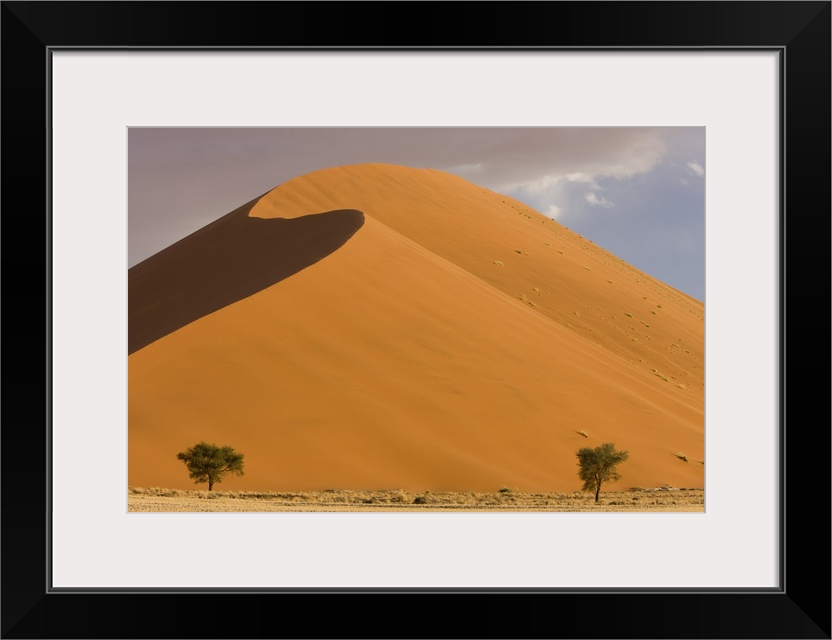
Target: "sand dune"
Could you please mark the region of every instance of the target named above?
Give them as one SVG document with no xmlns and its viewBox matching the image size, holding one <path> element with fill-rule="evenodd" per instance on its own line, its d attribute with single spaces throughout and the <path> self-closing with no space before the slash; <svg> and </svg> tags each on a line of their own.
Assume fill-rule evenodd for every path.
<svg viewBox="0 0 832 640">
<path fill-rule="evenodd" d="M 359 165 L 322 170 L 288 182 L 130 270 L 129 485 L 195 488 L 175 453 L 202 439 L 232 446 L 246 454 L 246 474 L 215 487 L 227 490 L 375 489 L 489 491 L 508 486 L 520 491 L 573 491 L 578 487 L 575 450 L 609 441 L 631 452 L 617 487 L 704 486 L 704 305 L 650 277 L 524 205 L 443 172 L 384 165 Z"/>
</svg>

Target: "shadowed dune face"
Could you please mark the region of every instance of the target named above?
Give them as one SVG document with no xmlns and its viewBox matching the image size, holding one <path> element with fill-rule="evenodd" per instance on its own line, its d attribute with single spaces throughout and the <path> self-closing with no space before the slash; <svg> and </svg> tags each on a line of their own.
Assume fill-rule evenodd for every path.
<svg viewBox="0 0 832 640">
<path fill-rule="evenodd" d="M 268 219 L 248 217 L 258 198 L 204 228 L 129 270 L 129 309 L 128 350 L 130 354 L 198 319 L 261 291 L 323 259 L 343 246 L 364 224 L 362 211 L 347 209 L 314 214 L 291 219 L 276 218 Z"/>
</svg>

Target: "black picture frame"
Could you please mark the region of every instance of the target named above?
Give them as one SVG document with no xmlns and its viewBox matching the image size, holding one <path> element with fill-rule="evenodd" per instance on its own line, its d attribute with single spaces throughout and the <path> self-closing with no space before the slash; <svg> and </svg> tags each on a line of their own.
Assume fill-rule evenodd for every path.
<svg viewBox="0 0 832 640">
<path fill-rule="evenodd" d="M 830 638 L 830 408 L 829 404 L 830 216 L 830 2 L 760 2 L 736 2 L 322 3 L 282 2 L 2 2 L 2 109 L 3 339 L 2 502 L 2 562 L 2 638 L 467 637 L 672 638 Z M 781 344 L 781 586 L 775 589 L 585 590 L 330 590 L 238 591 L 216 589 L 174 592 L 93 590 L 57 593 L 49 587 L 50 482 L 49 431 L 51 419 L 50 334 L 50 54 L 69 47 L 102 50 L 136 47 L 191 50 L 265 48 L 525 50 L 533 47 L 620 50 L 770 50 L 779 52 L 781 69 Z M 748 487 L 736 487 L 739 501 Z"/>
</svg>

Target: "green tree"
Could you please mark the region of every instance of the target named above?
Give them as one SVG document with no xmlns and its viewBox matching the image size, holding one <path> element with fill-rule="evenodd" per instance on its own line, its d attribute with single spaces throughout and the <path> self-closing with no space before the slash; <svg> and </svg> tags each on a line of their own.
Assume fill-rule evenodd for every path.
<svg viewBox="0 0 832 640">
<path fill-rule="evenodd" d="M 243 476 L 243 461 L 244 455 L 236 452 L 233 448 L 228 446 L 220 447 L 214 444 L 201 442 L 183 452 L 177 453 L 177 459 L 182 460 L 188 469 L 190 478 L 194 480 L 195 484 L 207 482 L 209 491 L 211 491 L 214 484 L 221 482 L 224 474 L 231 473 L 239 476 Z"/>
<path fill-rule="evenodd" d="M 615 467 L 629 458 L 629 453 L 625 451 L 616 451 L 614 443 L 605 443 L 595 448 L 584 447 L 578 450 L 577 454 L 579 470 L 577 475 L 584 481 L 583 490 L 588 491 L 595 491 L 595 501 L 598 501 L 602 484 L 617 481 L 621 477 Z"/>
</svg>

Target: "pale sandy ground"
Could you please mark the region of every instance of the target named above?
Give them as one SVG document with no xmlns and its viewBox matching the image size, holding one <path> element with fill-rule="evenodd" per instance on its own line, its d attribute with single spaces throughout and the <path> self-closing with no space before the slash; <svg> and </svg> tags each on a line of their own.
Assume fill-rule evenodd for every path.
<svg viewBox="0 0 832 640">
<path fill-rule="evenodd" d="M 245 476 L 224 481 L 223 490 L 257 491 L 273 487 L 294 491 L 395 486 L 407 491 L 492 491 L 505 485 L 523 493 L 576 490 L 576 449 L 611 442 L 630 452 L 619 487 L 704 487 L 704 305 L 630 266 L 568 229 L 511 199 L 442 172 L 383 165 L 359 165 L 322 170 L 293 180 L 129 270 L 130 322 L 128 457 L 129 486 L 194 488 L 176 454 L 201 440 L 231 446 L 245 455 Z"/>
<path fill-rule="evenodd" d="M 133 488 L 128 493 L 128 511 L 133 512 L 370 512 L 476 511 L 569 512 L 704 512 L 704 492 L 700 489 L 657 488 L 602 493 L 596 504 L 593 495 L 581 492 L 565 493 L 544 493 L 496 492 L 492 493 L 452 492 L 362 491 L 335 490 L 318 492 L 227 492 L 185 491 L 153 488 L 149 489 Z"/>
</svg>

